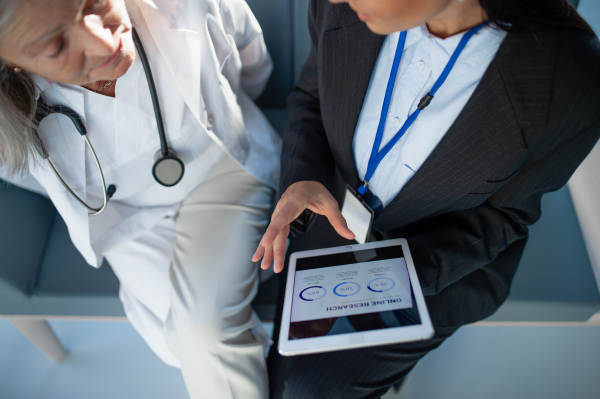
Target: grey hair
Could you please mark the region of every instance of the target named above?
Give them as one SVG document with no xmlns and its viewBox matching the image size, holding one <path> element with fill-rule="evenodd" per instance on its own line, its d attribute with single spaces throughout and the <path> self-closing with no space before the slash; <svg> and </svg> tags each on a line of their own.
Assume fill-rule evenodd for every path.
<svg viewBox="0 0 600 399">
<path fill-rule="evenodd" d="M 0 165 L 11 174 L 25 171 L 30 162 L 31 156 L 39 145 L 39 140 L 36 127 L 33 121 L 36 109 L 36 92 L 34 83 L 30 74 L 25 71 L 17 73 L 0 58 Z M 18 2 L 14 0 L 0 0 L 0 39 L 14 12 Z"/>
</svg>

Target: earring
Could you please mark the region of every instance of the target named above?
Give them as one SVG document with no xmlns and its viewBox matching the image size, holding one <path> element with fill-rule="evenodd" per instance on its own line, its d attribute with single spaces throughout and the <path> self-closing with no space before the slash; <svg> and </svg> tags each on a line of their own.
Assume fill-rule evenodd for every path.
<svg viewBox="0 0 600 399">
<path fill-rule="evenodd" d="M 23 69 L 20 67 L 14 67 L 13 69 L 14 73 L 18 73 L 22 72 Z"/>
</svg>

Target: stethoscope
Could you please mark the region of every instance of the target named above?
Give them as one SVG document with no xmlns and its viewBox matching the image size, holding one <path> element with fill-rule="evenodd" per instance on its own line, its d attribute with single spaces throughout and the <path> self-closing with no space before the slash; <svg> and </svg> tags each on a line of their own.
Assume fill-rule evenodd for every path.
<svg viewBox="0 0 600 399">
<path fill-rule="evenodd" d="M 156 89 L 150 67 L 144 49 L 135 29 L 133 29 L 132 34 L 135 45 L 141 60 L 148 84 L 150 92 L 159 134 L 161 149 L 156 153 L 152 173 L 156 181 L 163 186 L 170 187 L 175 185 L 182 179 L 185 168 L 183 163 L 173 150 L 168 147 Z M 38 140 L 39 145 L 37 149 L 42 158 L 46 160 L 51 169 L 67 190 L 83 205 L 91 211 L 89 215 L 97 215 L 104 211 L 109 200 L 116 191 L 116 186 L 112 184 L 106 187 L 102 170 L 97 156 L 87 136 L 87 130 L 80 116 L 71 108 L 61 105 L 48 105 L 41 95 L 37 101 L 37 108 L 34 123 L 38 126 L 44 118 L 56 113 L 69 117 L 77 130 L 83 138 L 93 157 L 100 178 L 103 191 L 103 204 L 100 208 L 90 206 L 73 191 L 64 180 L 51 160 L 42 140 Z"/>
</svg>

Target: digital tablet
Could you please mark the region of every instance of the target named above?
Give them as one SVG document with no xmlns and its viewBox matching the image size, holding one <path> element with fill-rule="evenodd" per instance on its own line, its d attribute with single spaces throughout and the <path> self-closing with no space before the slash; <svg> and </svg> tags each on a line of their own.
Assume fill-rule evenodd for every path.
<svg viewBox="0 0 600 399">
<path fill-rule="evenodd" d="M 383 241 L 292 253 L 290 258 L 278 348 L 279 353 L 286 356 L 332 351 L 429 339 L 434 333 L 406 240 L 400 239 Z"/>
</svg>

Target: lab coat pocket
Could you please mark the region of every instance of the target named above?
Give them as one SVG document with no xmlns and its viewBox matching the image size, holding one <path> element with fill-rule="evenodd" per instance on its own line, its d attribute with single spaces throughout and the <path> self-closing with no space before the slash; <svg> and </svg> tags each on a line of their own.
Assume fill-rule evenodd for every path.
<svg viewBox="0 0 600 399">
<path fill-rule="evenodd" d="M 219 71 L 219 80 L 222 86 L 230 88 L 232 92 L 236 93 L 239 87 L 240 81 L 241 60 L 234 40 L 232 36 L 224 32 L 221 24 L 213 15 L 208 15 L 206 25 L 208 35 L 212 44 L 216 70 Z"/>
<path fill-rule="evenodd" d="M 214 55 L 215 65 L 217 70 L 221 70 L 221 68 L 225 62 L 232 54 L 232 48 L 228 40 L 220 22 L 212 15 L 208 15 L 206 22 L 206 30 L 212 44 L 212 51 Z"/>
</svg>

